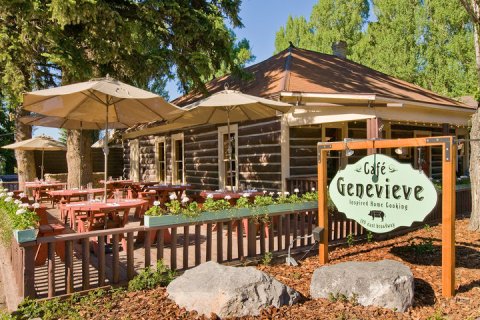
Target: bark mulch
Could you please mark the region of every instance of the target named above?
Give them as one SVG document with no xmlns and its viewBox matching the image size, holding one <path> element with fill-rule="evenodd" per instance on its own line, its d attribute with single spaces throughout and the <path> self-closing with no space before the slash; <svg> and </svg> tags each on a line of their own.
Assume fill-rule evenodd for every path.
<svg viewBox="0 0 480 320">
<path fill-rule="evenodd" d="M 347 261 L 377 261 L 383 259 L 390 259 L 399 261 L 410 267 L 415 277 L 415 292 L 414 305 L 407 312 L 401 313 L 379 308 L 356 305 L 354 301 L 330 301 L 326 299 L 309 300 L 309 285 L 314 270 L 319 267 L 317 255 L 301 261 L 301 266 L 293 267 L 278 264 L 270 266 L 258 266 L 258 268 L 274 276 L 280 281 L 299 291 L 307 298 L 305 302 L 291 307 L 271 308 L 262 311 L 261 316 L 245 318 L 246 319 L 402 319 L 475 319 L 480 316 L 480 233 L 475 233 L 468 230 L 468 219 L 456 221 L 456 256 L 457 260 L 456 277 L 456 297 L 449 299 L 443 298 L 441 294 L 441 226 L 421 229 L 396 238 L 375 242 L 356 244 L 350 247 L 339 247 L 330 252 L 331 264 Z M 121 294 L 116 297 L 109 296 L 100 298 L 82 312 L 82 317 L 96 319 L 178 319 L 215 318 L 215 314 L 208 317 L 200 317 L 194 312 L 188 312 L 176 306 L 167 296 L 165 288 L 158 288 L 154 290 Z"/>
</svg>

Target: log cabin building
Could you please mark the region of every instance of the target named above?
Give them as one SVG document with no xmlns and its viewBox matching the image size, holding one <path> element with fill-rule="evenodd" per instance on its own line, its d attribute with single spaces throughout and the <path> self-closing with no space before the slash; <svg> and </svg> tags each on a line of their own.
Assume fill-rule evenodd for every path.
<svg viewBox="0 0 480 320">
<path fill-rule="evenodd" d="M 252 76 L 247 80 L 241 80 L 230 75 L 215 79 L 206 85 L 209 94 L 221 91 L 226 87 L 249 94 L 290 103 L 294 106 L 290 113 L 267 119 L 230 124 L 231 134 L 234 139 L 233 156 L 234 185 L 269 190 L 286 190 L 286 179 L 316 176 L 317 153 L 316 144 L 320 141 L 342 141 L 346 139 L 402 138 L 447 135 L 454 135 L 460 138 L 467 138 L 469 120 L 477 107 L 435 93 L 346 59 L 344 46 L 340 42 L 332 55 L 291 47 L 259 63 L 244 69 Z M 202 125 L 173 130 L 161 125 L 147 126 L 133 129 L 124 134 L 124 175 L 137 180 L 146 179 L 177 183 L 181 182 L 192 184 L 191 192 L 221 189 L 227 187 L 227 130 L 226 125 Z M 409 148 L 398 154 L 392 150 L 377 150 L 421 168 L 432 178 L 439 178 L 441 173 L 441 150 Z M 366 152 L 355 151 L 354 156 L 346 157 L 345 152 L 329 153 L 328 174 L 333 177 L 337 169 L 362 157 Z M 468 173 L 468 143 L 459 149 L 457 173 L 461 175 Z M 184 107 L 205 97 L 197 93 L 190 93 L 171 102 Z"/>
</svg>

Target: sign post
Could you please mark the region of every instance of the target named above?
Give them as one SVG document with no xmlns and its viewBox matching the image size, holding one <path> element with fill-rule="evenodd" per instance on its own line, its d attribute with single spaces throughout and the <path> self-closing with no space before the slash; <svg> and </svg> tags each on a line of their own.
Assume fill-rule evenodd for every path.
<svg viewBox="0 0 480 320">
<path fill-rule="evenodd" d="M 367 229 L 377 232 L 386 232 L 401 226 L 409 226 L 415 221 L 423 221 L 426 216 L 434 208 L 437 198 L 435 190 L 424 174 L 413 170 L 409 164 L 402 164 L 384 155 L 379 154 L 366 157 L 338 172 L 334 179 L 330 191 L 333 199 L 340 211 L 344 212 L 349 217 L 354 219 Z M 404 147 L 441 146 L 442 150 L 442 293 L 444 297 L 452 297 L 455 293 L 455 183 L 456 145 L 453 137 L 448 136 L 442 137 L 428 137 L 405 139 L 371 140 L 347 141 L 318 143 L 318 184 L 319 194 L 318 201 L 319 214 L 318 219 L 320 227 L 324 228 L 323 237 L 319 249 L 320 264 L 328 263 L 328 242 L 329 238 L 327 198 L 327 151 L 370 149 L 379 149 Z M 373 220 L 366 220 L 367 215 Z M 345 181 L 351 178 L 351 182 Z"/>
</svg>

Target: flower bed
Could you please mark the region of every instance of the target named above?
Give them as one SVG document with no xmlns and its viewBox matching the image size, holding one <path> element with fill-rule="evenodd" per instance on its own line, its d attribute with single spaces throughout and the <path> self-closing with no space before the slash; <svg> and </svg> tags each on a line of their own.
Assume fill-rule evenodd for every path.
<svg viewBox="0 0 480 320">
<path fill-rule="evenodd" d="M 35 212 L 28 209 L 29 204 L 23 203 L 19 200 L 13 198 L 13 192 L 6 193 L 7 189 L 0 189 L 0 234 L 1 242 L 5 245 L 9 244 L 13 235 L 18 242 L 23 242 L 35 240 L 38 231 L 37 229 L 39 218 Z M 40 206 L 37 202 L 33 206 L 34 209 Z"/>
<path fill-rule="evenodd" d="M 144 224 L 148 227 L 153 227 L 171 225 L 178 225 L 194 223 L 206 223 L 221 220 L 251 218 L 267 220 L 270 215 L 286 212 L 303 211 L 317 208 L 318 204 L 317 202 L 318 196 L 316 192 L 309 192 L 300 197 L 296 194 L 290 196 L 288 193 L 281 193 L 258 196 L 251 202 L 247 194 L 237 200 L 236 206 L 232 207 L 227 199 L 215 200 L 208 198 L 202 207 L 195 202 L 189 202 L 187 198 L 184 198 L 180 201 L 171 197 L 171 202 L 166 204 L 167 209 L 165 210 L 160 207 L 160 202 L 155 202 L 153 207 L 146 212 L 144 218 Z"/>
</svg>

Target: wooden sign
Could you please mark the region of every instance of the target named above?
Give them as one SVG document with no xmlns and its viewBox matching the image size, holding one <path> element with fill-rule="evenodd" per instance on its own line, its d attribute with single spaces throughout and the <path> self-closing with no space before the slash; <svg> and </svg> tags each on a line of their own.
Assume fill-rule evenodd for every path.
<svg viewBox="0 0 480 320">
<path fill-rule="evenodd" d="M 369 150 L 403 147 L 420 147 L 424 146 L 431 147 L 435 146 L 442 148 L 442 295 L 445 297 L 452 297 L 455 293 L 455 187 L 456 179 L 455 174 L 457 145 L 456 147 L 455 138 L 451 136 L 442 136 L 440 137 L 429 137 L 402 139 L 369 140 L 330 142 L 321 142 L 317 144 L 318 154 L 318 226 L 323 229 L 322 239 L 319 245 L 319 256 L 320 264 L 324 264 L 328 262 L 328 246 L 330 234 L 328 217 L 327 194 L 327 152 L 329 151 L 370 149 Z"/>
<path fill-rule="evenodd" d="M 437 193 L 433 184 L 422 170 L 416 170 L 409 164 L 403 164 L 392 158 L 382 154 L 372 154 L 361 159 L 354 164 L 347 165 L 344 170 L 339 170 L 330 183 L 329 194 L 338 211 L 345 213 L 346 217 L 356 221 L 368 230 L 377 233 L 385 233 L 393 230 L 401 226 L 411 226 L 414 221 L 423 221 L 434 208 L 437 202 Z"/>
</svg>

